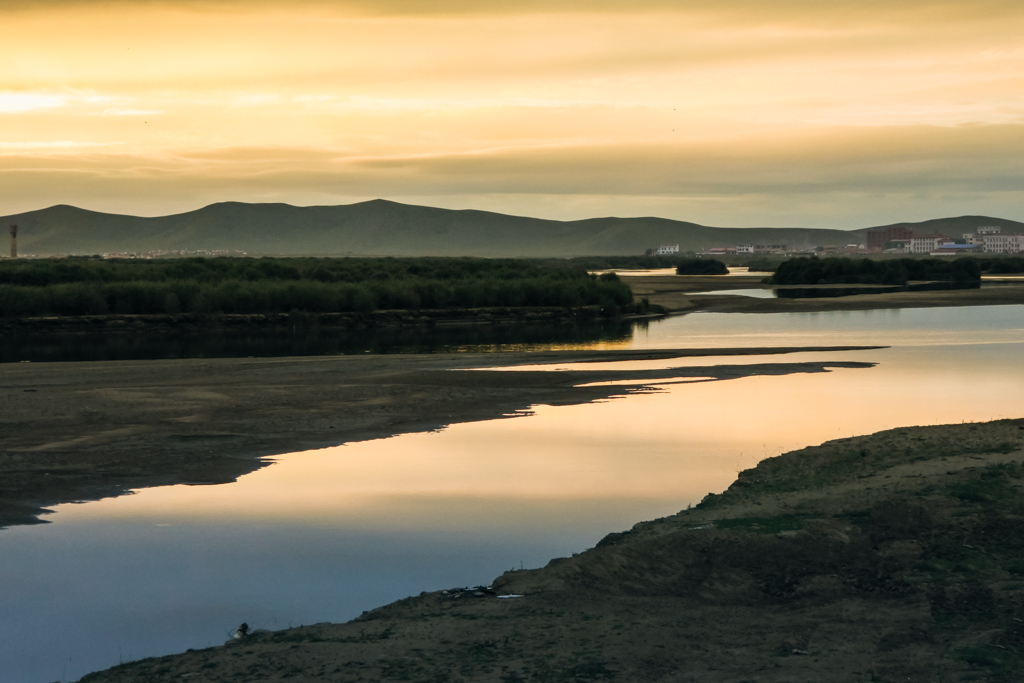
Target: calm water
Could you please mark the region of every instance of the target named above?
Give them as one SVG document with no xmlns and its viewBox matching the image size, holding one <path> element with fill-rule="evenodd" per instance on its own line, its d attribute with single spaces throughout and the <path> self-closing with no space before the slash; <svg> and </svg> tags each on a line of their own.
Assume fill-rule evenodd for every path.
<svg viewBox="0 0 1024 683">
<path fill-rule="evenodd" d="M 786 299 L 821 298 L 832 298 L 868 294 L 877 294 L 899 292 L 922 291 L 942 291 L 980 288 L 980 283 L 968 284 L 938 282 L 912 285 L 894 286 L 859 287 L 855 286 L 845 287 L 803 287 L 788 289 L 783 288 L 761 289 L 738 289 L 695 292 L 693 294 L 710 295 L 724 295 L 743 296 L 755 298 L 782 298 Z"/>
<path fill-rule="evenodd" d="M 878 363 L 872 368 L 662 386 L 663 390 L 585 406 L 537 407 L 532 415 L 451 427 L 439 433 L 409 435 L 280 457 L 276 464 L 225 486 L 168 487 L 95 503 L 60 506 L 45 525 L 0 531 L 0 669 L 3 681 L 34 683 L 68 680 L 124 660 L 220 644 L 240 622 L 271 629 L 306 623 L 346 620 L 369 608 L 422 591 L 487 582 L 508 568 L 534 567 L 592 546 L 606 533 L 628 528 L 637 521 L 667 515 L 726 487 L 739 471 L 765 457 L 829 439 L 904 425 L 1020 417 L 1024 412 L 1024 306 L 995 307 L 765 315 L 695 314 L 654 323 L 626 337 L 594 342 L 596 348 L 736 347 L 885 344 L 894 348 L 872 351 L 747 358 L 683 359 L 679 365 L 816 360 L 854 360 Z"/>
</svg>

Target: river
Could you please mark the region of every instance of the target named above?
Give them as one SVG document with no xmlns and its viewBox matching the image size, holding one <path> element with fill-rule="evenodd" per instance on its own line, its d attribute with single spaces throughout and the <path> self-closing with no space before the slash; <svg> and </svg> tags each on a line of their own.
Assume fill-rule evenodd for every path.
<svg viewBox="0 0 1024 683">
<path fill-rule="evenodd" d="M 886 345 L 889 349 L 773 356 L 769 362 L 811 360 L 865 361 L 876 365 L 821 373 L 662 384 L 660 390 L 582 406 L 538 406 L 522 416 L 278 457 L 276 463 L 224 486 L 168 486 L 94 503 L 59 505 L 46 524 L 0 530 L 0 670 L 6 683 L 32 683 L 75 680 L 87 672 L 137 658 L 221 644 L 241 622 L 267 629 L 351 618 L 368 609 L 421 591 L 486 583 L 507 569 L 535 567 L 594 545 L 605 533 L 626 529 L 638 521 L 671 514 L 727 487 L 739 471 L 766 457 L 827 440 L 898 426 L 984 420 L 1024 416 L 1024 306 L 787 314 L 695 314 L 667 319 L 590 345 L 596 348 L 700 348 L 845 345 Z M 759 357 L 679 359 L 680 366 L 765 362 Z"/>
</svg>

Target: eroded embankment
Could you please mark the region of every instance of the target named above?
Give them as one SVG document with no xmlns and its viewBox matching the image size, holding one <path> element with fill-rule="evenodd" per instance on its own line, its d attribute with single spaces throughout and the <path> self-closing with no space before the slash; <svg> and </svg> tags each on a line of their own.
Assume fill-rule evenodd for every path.
<svg viewBox="0 0 1024 683">
<path fill-rule="evenodd" d="M 346 624 L 323 624 L 251 636 L 226 646 L 130 663 L 83 678 L 87 682 L 282 680 L 353 681 L 928 681 L 1019 681 L 1024 654 L 1024 419 L 988 423 L 895 429 L 868 436 L 838 440 L 766 460 L 742 475 L 724 494 L 709 497 L 695 508 L 606 537 L 596 548 L 537 570 L 508 572 L 493 582 L 494 593 L 426 593 L 382 607 Z"/>
</svg>

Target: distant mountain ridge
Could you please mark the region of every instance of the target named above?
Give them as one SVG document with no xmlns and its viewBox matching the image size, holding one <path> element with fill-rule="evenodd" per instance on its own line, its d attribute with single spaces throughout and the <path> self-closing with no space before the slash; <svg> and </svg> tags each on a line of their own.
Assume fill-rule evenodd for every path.
<svg viewBox="0 0 1024 683">
<path fill-rule="evenodd" d="M 570 221 L 557 221 L 473 210 L 453 210 L 375 200 L 348 205 L 300 207 L 284 204 L 216 203 L 191 212 L 159 217 L 140 217 L 96 212 L 65 205 L 2 217 L 3 226 L 18 224 L 19 253 L 40 255 L 91 254 L 161 251 L 240 251 L 253 255 L 558 257 L 638 254 L 662 244 L 679 244 L 682 251 L 740 244 L 785 244 L 795 248 L 863 243 L 867 228 L 852 231 L 806 228 L 723 228 L 655 217 L 625 218 L 610 217 Z M 922 233 L 939 232 L 956 238 L 980 225 L 1002 225 L 1005 232 L 1024 232 L 1024 223 L 983 216 L 968 216 L 902 224 Z"/>
</svg>

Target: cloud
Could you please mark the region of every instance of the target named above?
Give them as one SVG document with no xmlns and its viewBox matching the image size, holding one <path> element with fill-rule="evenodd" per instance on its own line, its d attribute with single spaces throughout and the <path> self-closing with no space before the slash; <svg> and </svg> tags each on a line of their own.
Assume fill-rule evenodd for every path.
<svg viewBox="0 0 1024 683">
<path fill-rule="evenodd" d="M 840 3 L 814 1 L 516 0 L 505 2 L 370 0 L 271 2 L 0 0 L 0 19 L 7 32 L 0 82 L 2 129 L 0 197 L 10 201 L 103 197 L 107 203 L 193 201 L 199 197 L 400 197 L 544 197 L 551 208 L 559 198 L 604 207 L 598 196 L 629 207 L 728 204 L 729 197 L 779 213 L 778 196 L 806 207 L 860 208 L 853 195 L 904 196 L 912 206 L 917 195 L 941 192 L 989 198 L 1017 193 L 1024 113 L 1024 5 L 1018 2 L 863 1 Z"/>
<path fill-rule="evenodd" d="M 502 149 L 472 153 L 356 158 L 339 162 L 339 173 L 348 173 L 377 182 L 395 182 L 442 191 L 459 186 L 463 191 L 674 196 L 784 191 L 802 193 L 849 191 L 1020 191 L 1024 184 L 1024 169 L 1018 162 L 1024 146 L 1024 125 L 999 126 L 852 128 L 788 132 L 769 139 L 759 136 L 740 136 L 679 144 L 620 144 Z"/>
<path fill-rule="evenodd" d="M 7 149 L 0 153 L 0 204 L 8 214 L 64 202 L 103 211 L 156 215 L 184 211 L 222 200 L 285 202 L 302 205 L 346 203 L 378 197 L 451 208 L 477 208 L 514 214 L 555 218 L 583 218 L 604 215 L 657 215 L 713 225 L 759 225 L 851 228 L 952 215 L 989 215 L 1020 220 L 1024 197 L 1024 171 L 1017 161 L 1024 137 L 1024 126 L 979 126 L 958 128 L 838 129 L 827 134 L 792 134 L 768 143 L 742 138 L 668 147 L 636 145 L 487 150 L 472 154 L 364 157 L 331 150 L 304 148 L 246 148 L 182 150 L 159 158 L 94 149 L 77 151 L 54 149 L 29 154 Z"/>
<path fill-rule="evenodd" d="M 493 14 L 532 12 L 600 12 L 633 13 L 644 10 L 698 12 L 712 12 L 755 17 L 776 17 L 787 14 L 847 16 L 856 15 L 878 15 L 892 12 L 927 11 L 937 14 L 987 13 L 1011 11 L 1020 7 L 1014 0 L 974 0 L 970 3 L 955 2 L 948 0 L 905 0 L 899 4 L 885 0 L 859 0 L 855 3 L 823 3 L 818 0 L 781 0 L 768 4 L 760 0 L 603 0 L 431 0 L 427 2 L 420 0 L 299 0 L 289 4 L 296 8 L 329 7 L 339 11 L 386 15 Z M 222 11 L 234 9 L 280 7 L 280 0 L 0 0 L 0 11 L 23 11 L 44 8 L 105 8 L 121 5 L 201 11 Z"/>
<path fill-rule="evenodd" d="M 52 140 L 50 141 L 22 141 L 8 142 L 0 141 L 0 155 L 5 150 L 15 150 L 19 151 L 30 150 L 46 151 L 47 150 L 73 150 L 85 148 L 92 148 L 118 145 L 119 143 L 114 142 L 96 143 L 90 143 L 67 140 Z"/>
<path fill-rule="evenodd" d="M 1024 146 L 1024 125 L 997 126 L 853 128 L 789 132 L 772 139 L 738 136 L 673 145 L 637 144 L 550 145 L 493 149 L 467 153 L 366 156 L 327 149 L 301 148 L 243 148 L 182 150 L 162 156 L 102 153 L 26 156 L 12 151 L 0 156 L 0 170 L 6 181 L 22 173 L 45 185 L 58 176 L 76 175 L 115 187 L 142 182 L 163 182 L 169 185 L 220 184 L 264 190 L 270 188 L 376 195 L 482 194 L 594 194 L 648 196 L 696 196 L 779 192 L 811 194 L 821 192 L 1021 192 L 1024 187 L 1024 169 L 1018 161 Z"/>
<path fill-rule="evenodd" d="M 68 98 L 61 95 L 25 92 L 0 92 L 0 113 L 20 113 L 38 110 L 55 108 L 63 106 L 67 103 Z"/>
<path fill-rule="evenodd" d="M 156 115 L 162 113 L 160 110 L 132 109 L 108 109 L 96 114 L 102 116 L 141 116 Z"/>
</svg>

